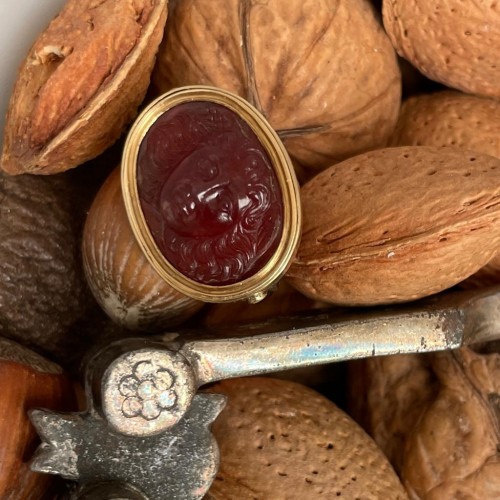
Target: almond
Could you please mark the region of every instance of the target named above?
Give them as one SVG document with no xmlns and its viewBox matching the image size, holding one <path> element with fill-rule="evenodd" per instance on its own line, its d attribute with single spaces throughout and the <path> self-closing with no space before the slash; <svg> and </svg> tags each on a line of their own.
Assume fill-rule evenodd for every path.
<svg viewBox="0 0 500 500">
<path fill-rule="evenodd" d="M 410 98 L 404 102 L 395 132 L 391 141 L 391 145 L 455 146 L 494 156 L 500 159 L 500 104 L 497 100 L 469 95 L 454 91 L 444 91 L 426 95 L 420 95 Z M 462 286 L 469 287 L 486 286 L 500 282 L 500 254 L 497 254 L 493 260 L 467 280 Z"/>
<path fill-rule="evenodd" d="M 403 103 L 397 126 L 390 143 L 395 146 L 411 145 L 432 146 L 454 146 L 486 154 L 500 158 L 500 102 L 496 100 L 469 95 L 455 91 L 443 91 L 430 94 L 424 94 L 411 97 Z"/>
<path fill-rule="evenodd" d="M 2 169 L 10 174 L 30 173 L 51 174 L 75 167 L 99 154 L 118 139 L 126 124 L 133 119 L 148 87 L 156 52 L 162 36 L 167 14 L 167 0 L 69 0 L 65 7 L 35 42 L 21 67 L 9 105 L 4 135 L 4 144 L 1 162 Z"/>
<path fill-rule="evenodd" d="M 212 388 L 211 392 L 222 393 L 228 396 L 227 406 L 213 424 L 212 429 L 220 448 L 220 470 L 206 498 L 211 500 L 220 499 L 252 500 L 257 498 L 275 500 L 325 498 L 373 499 L 404 500 L 407 496 L 391 466 L 375 444 L 355 422 L 328 400 L 314 391 L 294 382 L 263 378 L 243 378 L 223 381 Z"/>
<path fill-rule="evenodd" d="M 469 93 L 492 97 L 500 97 L 500 67 L 498 53 L 500 45 L 500 10 L 497 2 L 489 0 L 383 0 L 383 21 L 387 32 L 397 52 L 426 76 L 448 86 Z"/>
<path fill-rule="evenodd" d="M 500 161 L 492 157 L 454 148 L 410 147 L 384 149 L 364 154 L 336 165 L 321 173 L 304 185 L 301 191 L 304 219 L 302 240 L 295 260 L 288 273 L 291 284 L 310 297 L 339 304 L 352 305 L 368 305 L 409 301 L 444 290 L 465 279 L 486 264 L 496 253 L 500 239 Z"/>
</svg>

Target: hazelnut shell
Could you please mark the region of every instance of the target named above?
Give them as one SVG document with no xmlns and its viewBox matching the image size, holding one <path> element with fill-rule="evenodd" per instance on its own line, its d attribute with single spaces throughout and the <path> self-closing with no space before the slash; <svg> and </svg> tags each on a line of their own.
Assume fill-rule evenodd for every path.
<svg viewBox="0 0 500 500">
<path fill-rule="evenodd" d="M 128 220 L 122 195 L 119 169 L 115 169 L 102 186 L 91 206 L 84 228 L 82 253 L 85 273 L 88 283 L 97 301 L 108 315 L 117 323 L 127 328 L 151 331 L 157 331 L 181 322 L 199 310 L 203 304 L 178 292 L 161 279 L 145 257 L 136 241 Z"/>
</svg>

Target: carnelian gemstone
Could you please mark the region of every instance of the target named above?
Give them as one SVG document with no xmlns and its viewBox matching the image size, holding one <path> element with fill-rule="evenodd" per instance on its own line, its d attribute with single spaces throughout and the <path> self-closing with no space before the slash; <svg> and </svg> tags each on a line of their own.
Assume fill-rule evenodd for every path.
<svg viewBox="0 0 500 500">
<path fill-rule="evenodd" d="M 181 273 L 199 283 L 216 286 L 232 284 L 252 276 L 267 263 L 278 247 L 283 229 L 283 203 L 278 179 L 267 152 L 249 125 L 233 111 L 221 105 L 207 101 L 196 101 L 179 104 L 167 111 L 151 126 L 140 145 L 137 170 L 138 194 L 147 225 L 158 247 L 167 260 Z"/>
</svg>

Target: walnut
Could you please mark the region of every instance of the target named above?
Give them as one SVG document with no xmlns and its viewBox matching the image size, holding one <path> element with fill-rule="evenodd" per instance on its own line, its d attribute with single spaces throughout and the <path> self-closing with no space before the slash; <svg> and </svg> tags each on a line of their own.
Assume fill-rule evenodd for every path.
<svg viewBox="0 0 500 500">
<path fill-rule="evenodd" d="M 368 0 L 352 0 L 346 3 L 335 0 L 180 0 L 171 9 L 164 40 L 160 48 L 154 80 L 159 92 L 163 92 L 178 86 L 197 84 L 213 85 L 236 93 L 244 97 L 261 111 L 278 132 L 289 152 L 300 163 L 311 168 L 323 168 L 356 154 L 384 145 L 396 123 L 400 102 L 400 75 L 394 51 Z"/>
</svg>

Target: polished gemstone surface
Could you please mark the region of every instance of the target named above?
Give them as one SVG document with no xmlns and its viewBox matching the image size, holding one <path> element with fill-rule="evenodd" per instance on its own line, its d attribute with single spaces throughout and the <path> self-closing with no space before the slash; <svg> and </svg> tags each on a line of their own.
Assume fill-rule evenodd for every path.
<svg viewBox="0 0 500 500">
<path fill-rule="evenodd" d="M 159 249 L 170 263 L 184 275 L 200 283 L 218 286 L 236 283 L 255 274 L 265 265 L 277 249 L 283 230 L 283 202 L 277 177 L 267 152 L 248 124 L 235 113 L 224 106 L 208 101 L 195 101 L 180 104 L 167 111 L 151 126 L 141 144 L 138 157 L 137 176 L 139 198 L 146 222 Z"/>
</svg>

